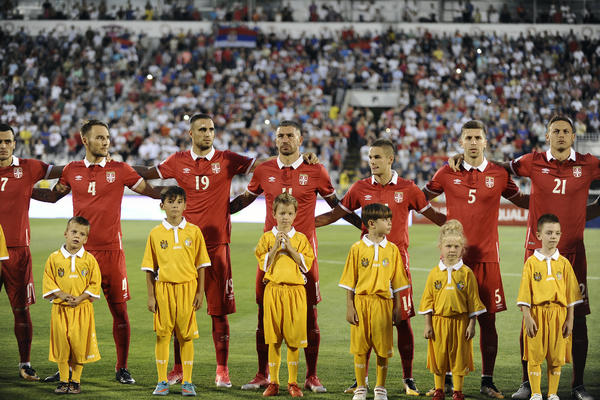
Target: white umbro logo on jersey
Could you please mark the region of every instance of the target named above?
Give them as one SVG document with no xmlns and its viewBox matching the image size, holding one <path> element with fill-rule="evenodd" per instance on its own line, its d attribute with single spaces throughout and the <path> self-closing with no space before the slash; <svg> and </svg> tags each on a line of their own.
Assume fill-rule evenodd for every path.
<svg viewBox="0 0 600 400">
<path fill-rule="evenodd" d="M 547 168 L 542 168 L 541 172 L 544 174 L 549 174 L 550 170 Z"/>
<path fill-rule="evenodd" d="M 76 175 L 78 176 L 75 176 L 75 180 L 78 181 L 80 181 L 84 178 L 80 175 Z"/>
<path fill-rule="evenodd" d="M 454 179 L 453 183 L 458 185 L 462 183 L 461 179 Z"/>
<path fill-rule="evenodd" d="M 268 178 L 268 181 L 272 183 L 276 181 L 276 178 L 272 176 Z"/>
<path fill-rule="evenodd" d="M 191 170 L 189 169 L 191 168 L 183 168 L 183 173 L 185 174 L 189 174 Z"/>
<path fill-rule="evenodd" d="M 366 201 L 370 201 L 372 199 L 372 195 L 366 195 L 364 196 Z"/>
</svg>

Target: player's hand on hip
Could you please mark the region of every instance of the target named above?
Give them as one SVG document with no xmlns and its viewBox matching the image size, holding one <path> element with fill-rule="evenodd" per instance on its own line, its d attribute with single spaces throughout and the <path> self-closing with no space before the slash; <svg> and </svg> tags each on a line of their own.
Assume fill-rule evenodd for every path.
<svg viewBox="0 0 600 400">
<path fill-rule="evenodd" d="M 154 297 L 149 297 L 148 300 L 147 307 L 150 312 L 155 313 L 156 311 L 156 301 Z"/>
<path fill-rule="evenodd" d="M 199 293 L 196 293 L 193 303 L 194 310 L 197 310 L 201 308 L 203 303 L 203 293 L 201 292 L 197 292 Z"/>
<path fill-rule="evenodd" d="M 451 169 L 455 172 L 459 171 L 460 167 L 461 164 L 464 159 L 464 158 L 463 154 L 456 154 L 448 159 L 448 164 Z"/>
</svg>

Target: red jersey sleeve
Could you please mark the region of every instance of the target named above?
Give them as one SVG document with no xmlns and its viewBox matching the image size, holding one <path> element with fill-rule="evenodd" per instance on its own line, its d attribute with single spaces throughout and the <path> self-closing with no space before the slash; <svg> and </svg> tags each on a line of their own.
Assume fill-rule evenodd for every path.
<svg viewBox="0 0 600 400">
<path fill-rule="evenodd" d="M 228 165 L 228 171 L 230 176 L 233 176 L 241 174 L 247 174 L 250 170 L 256 159 L 247 157 L 228 150 L 223 152 L 225 157 L 229 162 Z"/>
<path fill-rule="evenodd" d="M 515 183 L 509 175 L 507 178 L 507 182 L 506 187 L 502 193 L 502 196 L 507 199 L 509 199 L 513 197 L 518 193 L 519 193 L 519 188 Z"/>
<path fill-rule="evenodd" d="M 447 166 L 444 166 L 437 171 L 434 176 L 431 180 L 425 187 L 428 191 L 434 194 L 438 195 L 444 192 L 443 183 L 446 172 Z"/>
<path fill-rule="evenodd" d="M 71 186 L 69 183 L 72 164 L 68 163 L 63 169 L 61 176 L 59 179 L 58 183 L 62 185 L 70 188 Z"/>
<path fill-rule="evenodd" d="M 122 163 L 122 171 L 121 175 L 123 180 L 123 184 L 133 189 L 136 186 L 141 182 L 142 178 L 129 164 Z"/>
<path fill-rule="evenodd" d="M 177 153 L 170 156 L 156 167 L 158 172 L 162 179 L 174 178 L 176 173 L 176 169 L 177 161 L 176 162 Z"/>
<path fill-rule="evenodd" d="M 323 197 L 327 197 L 332 195 L 336 192 L 332 185 L 331 180 L 327 171 L 323 165 L 319 163 L 319 185 L 317 189 L 318 193 Z"/>
<path fill-rule="evenodd" d="M 360 189 L 358 183 L 361 181 L 355 182 L 341 200 L 340 205 L 347 211 L 353 211 L 361 207 L 360 200 Z"/>
<path fill-rule="evenodd" d="M 421 191 L 415 183 L 411 183 L 409 190 L 410 195 L 409 196 L 410 201 L 409 208 L 415 210 L 420 213 L 426 210 L 430 205 L 430 204 L 422 190 Z"/>
<path fill-rule="evenodd" d="M 261 185 L 261 180 L 262 170 L 264 169 L 259 166 L 255 170 L 250 182 L 247 187 L 247 191 L 255 195 L 260 195 L 264 190 Z"/>
<path fill-rule="evenodd" d="M 510 167 L 513 173 L 518 176 L 529 177 L 531 176 L 533 161 L 534 153 L 528 153 L 510 162 Z"/>
<path fill-rule="evenodd" d="M 30 164 L 30 175 L 31 173 L 33 183 L 34 183 L 42 179 L 45 179 L 50 172 L 52 166 L 41 161 L 33 159 L 28 160 L 28 164 Z"/>
</svg>

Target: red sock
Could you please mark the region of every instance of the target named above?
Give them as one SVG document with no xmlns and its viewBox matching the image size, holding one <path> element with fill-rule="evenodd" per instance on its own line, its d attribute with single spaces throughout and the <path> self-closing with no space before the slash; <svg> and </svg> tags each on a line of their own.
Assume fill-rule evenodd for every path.
<svg viewBox="0 0 600 400">
<path fill-rule="evenodd" d="M 573 373 L 572 386 L 573 388 L 578 386 L 583 385 L 583 379 L 588 349 L 588 340 L 586 318 L 585 316 L 579 316 L 574 318 L 574 322 L 572 336 L 572 353 Z"/>
<path fill-rule="evenodd" d="M 109 308 L 113 317 L 113 337 L 115 342 L 117 357 L 116 369 L 127 368 L 127 364 L 130 338 L 130 327 L 127 310 L 127 302 L 121 303 L 108 303 Z"/>
<path fill-rule="evenodd" d="M 523 329 L 521 329 L 520 334 L 519 340 L 520 348 L 520 352 L 522 367 L 522 382 L 524 382 L 529 381 L 529 377 L 527 365 L 528 363 L 527 361 L 523 360 L 524 350 Z"/>
<path fill-rule="evenodd" d="M 258 373 L 265 377 L 269 377 L 268 362 L 268 346 L 265 342 L 264 334 L 263 319 L 263 309 L 262 304 L 258 306 L 258 324 L 256 332 L 256 347 L 258 359 Z"/>
<path fill-rule="evenodd" d="M 174 363 L 173 370 L 180 371 L 182 372 L 182 366 L 179 342 L 176 335 L 174 335 L 174 342 L 173 340 L 174 346 Z"/>
<path fill-rule="evenodd" d="M 317 308 L 310 305 L 308 305 L 309 308 L 307 314 L 307 346 L 304 350 L 307 368 L 306 377 L 317 375 L 317 365 L 320 342 L 320 332 L 317 320 Z"/>
<path fill-rule="evenodd" d="M 401 321 L 397 326 L 398 337 L 397 341 L 398 347 L 402 362 L 403 372 L 403 376 L 405 379 L 412 378 L 412 372 L 414 353 L 414 337 L 409 318 Z"/>
<path fill-rule="evenodd" d="M 494 369 L 498 346 L 498 337 L 495 325 L 495 313 L 485 313 L 478 316 L 477 318 L 479 322 L 480 330 L 480 349 L 482 356 L 482 375 L 487 376 L 493 376 Z"/>
<path fill-rule="evenodd" d="M 32 323 L 29 308 L 27 307 L 20 309 L 13 309 L 14 319 L 14 331 L 17 341 L 20 357 L 20 363 L 30 362 L 30 355 L 32 339 Z"/>
<path fill-rule="evenodd" d="M 227 366 L 228 361 L 229 343 L 229 327 L 228 320 L 226 315 L 220 316 L 216 316 L 212 316 L 212 333 L 216 354 L 216 361 L 218 366 Z"/>
</svg>

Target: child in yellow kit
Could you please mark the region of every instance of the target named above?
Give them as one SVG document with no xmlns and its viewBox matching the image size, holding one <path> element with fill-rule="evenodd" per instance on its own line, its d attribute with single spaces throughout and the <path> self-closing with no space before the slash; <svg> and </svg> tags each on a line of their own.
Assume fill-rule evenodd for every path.
<svg viewBox="0 0 600 400">
<path fill-rule="evenodd" d="M 574 306 L 583 301 L 580 293 L 579 286 L 571 265 L 567 259 L 560 255 L 557 247 L 561 234 L 559 218 L 552 214 L 545 214 L 538 218 L 536 235 L 542 244 L 542 248 L 537 250 L 525 261 L 517 302 L 523 314 L 523 335 L 524 347 L 523 360 L 528 361 L 528 371 L 531 388 L 531 400 L 542 400 L 541 389 L 541 364 L 546 359 L 548 366 L 548 400 L 560 400 L 557 395 L 562 365 L 571 361 L 571 344 L 570 337 L 572 332 L 574 319 Z"/>
<path fill-rule="evenodd" d="M 420 305 L 419 313 L 425 315 L 425 325 L 424 336 L 428 341 L 427 366 L 435 376 L 435 385 L 434 400 L 444 400 L 444 380 L 446 372 L 452 372 L 453 390 L 453 400 L 464 400 L 462 389 L 465 375 L 474 370 L 472 352 L 472 339 L 475 334 L 475 321 L 477 316 L 487 311 L 479 297 L 478 286 L 474 273 L 462 261 L 466 241 L 461 223 L 456 220 L 450 220 L 441 227 L 439 236 L 440 260 L 437 266 L 429 273 Z"/>
<path fill-rule="evenodd" d="M 199 337 L 195 311 L 201 307 L 203 301 L 204 285 L 204 268 L 211 265 L 202 232 L 197 226 L 187 222 L 183 216 L 186 205 L 186 192 L 178 186 L 171 186 L 162 192 L 160 207 L 166 212 L 166 219 L 149 233 L 141 269 L 146 271 L 148 298 L 148 310 L 154 313 L 154 329 L 157 336 L 155 351 L 158 382 L 153 395 L 167 395 L 169 391 L 167 372 L 170 340 L 174 329 L 179 341 L 183 372 L 182 396 L 196 396 L 195 387 L 192 383 L 192 374 L 194 354 L 193 339 Z"/>
<path fill-rule="evenodd" d="M 401 291 L 410 287 L 400 253 L 396 245 L 386 240 L 386 235 L 390 233 L 392 212 L 388 206 L 374 202 L 362 208 L 362 220 L 369 232 L 359 241 L 353 244 L 348 255 L 340 281 L 339 286 L 347 290 L 347 310 L 346 319 L 351 325 L 351 340 L 350 351 L 354 356 L 354 363 L 357 386 L 354 392 L 353 400 L 365 400 L 367 393 L 366 381 L 367 369 L 367 355 L 373 348 L 377 356 L 377 382 L 374 390 L 375 400 L 387 400 L 387 392 L 385 388 L 388 360 L 393 354 L 393 324 L 401 320 L 401 308 L 400 297 Z"/>
<path fill-rule="evenodd" d="M 2 227 L 0 224 L 0 277 L 1 279 L 2 265 L 2 260 L 6 260 L 9 259 L 9 256 L 6 244 L 6 242 Z"/>
<path fill-rule="evenodd" d="M 270 382 L 262 396 L 276 396 L 279 391 L 279 371 L 281 360 L 281 346 L 284 339 L 287 346 L 288 380 L 288 391 L 292 397 L 302 397 L 303 394 L 297 384 L 299 349 L 307 347 L 307 327 L 306 323 L 307 307 L 305 284 L 306 280 L 304 274 L 308 272 L 312 265 L 314 257 L 313 250 L 306 236 L 294 229 L 292 225 L 296 215 L 298 204 L 295 198 L 287 193 L 283 193 L 275 198 L 273 205 L 273 214 L 277 226 L 262 235 L 254 252 L 261 269 L 265 272 L 264 279 L 267 283 L 265 288 L 263 300 L 264 314 L 263 319 L 265 342 L 269 346 L 268 355 Z"/>
<path fill-rule="evenodd" d="M 68 221 L 65 233 L 66 242 L 61 248 L 50 255 L 46 261 L 43 279 L 43 297 L 52 302 L 49 360 L 58 363 L 60 379 L 55 394 L 77 394 L 81 392 L 80 380 L 84 363 L 94 362 L 100 359 L 95 329 L 94 311 L 92 301 L 100 297 L 101 275 L 97 260 L 82 247 L 87 242 L 90 226 L 89 222 L 81 216 L 75 216 Z M 69 380 L 69 367 L 73 374 Z"/>
</svg>

